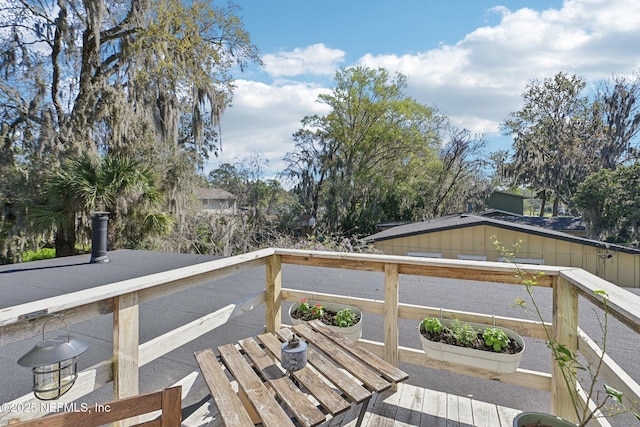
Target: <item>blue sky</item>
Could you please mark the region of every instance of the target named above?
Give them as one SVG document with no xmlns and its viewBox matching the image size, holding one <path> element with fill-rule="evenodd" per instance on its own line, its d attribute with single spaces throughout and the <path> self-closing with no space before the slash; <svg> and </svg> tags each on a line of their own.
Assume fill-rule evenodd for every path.
<svg viewBox="0 0 640 427">
<path fill-rule="evenodd" d="M 497 2 L 493 0 L 444 1 L 440 0 L 334 0 L 316 1 L 282 0 L 269 1 L 259 0 L 235 0 L 242 8 L 240 13 L 247 29 L 263 52 L 268 53 L 280 50 L 289 51 L 299 47 L 322 43 L 330 47 L 345 50 L 347 61 L 354 62 L 365 54 L 415 53 L 438 47 L 441 43 L 454 44 L 463 38 L 471 30 L 482 26 L 498 24 L 500 15 L 490 10 L 499 4 L 521 7 L 528 2 L 520 1 Z M 562 4 L 561 0 L 549 1 L 532 1 L 541 9 Z M 461 7 L 451 7 L 454 3 Z"/>
<path fill-rule="evenodd" d="M 560 71 L 582 76 L 592 85 L 614 74 L 630 74 L 640 69 L 640 3 L 636 0 L 456 0 L 340 0 L 309 1 L 299 0 L 235 0 L 245 26 L 261 53 L 264 65 L 236 74 L 237 86 L 232 106 L 222 116 L 223 151 L 219 158 L 211 160 L 205 172 L 224 162 L 233 162 L 251 153 L 260 153 L 268 162 L 263 174 L 271 176 L 285 168 L 281 158 L 295 147 L 291 136 L 299 127 L 300 121 L 305 115 L 327 113 L 325 107 L 315 101 L 319 93 L 330 91 L 332 78 L 337 68 L 357 65 L 387 68 L 391 73 L 400 72 L 408 77 L 408 95 L 426 105 L 434 106 L 449 116 L 456 126 L 486 133 L 490 151 L 511 148 L 510 138 L 500 135 L 500 124 L 510 113 L 522 107 L 521 95 L 528 81 L 552 76 Z"/>
</svg>

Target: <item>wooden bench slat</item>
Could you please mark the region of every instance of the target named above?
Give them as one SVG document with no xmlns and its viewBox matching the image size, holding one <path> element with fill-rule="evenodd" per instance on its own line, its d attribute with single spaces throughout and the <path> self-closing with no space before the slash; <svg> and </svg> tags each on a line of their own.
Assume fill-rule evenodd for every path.
<svg viewBox="0 0 640 427">
<path fill-rule="evenodd" d="M 383 377 L 392 382 L 401 382 L 408 379 L 409 375 L 401 370 L 353 342 L 342 335 L 337 333 L 318 320 L 309 322 L 309 326 L 325 335 L 341 347 L 361 360 L 369 367 L 373 368 L 380 373 Z"/>
<path fill-rule="evenodd" d="M 341 371 L 339 367 L 330 362 L 325 356 L 319 353 L 312 348 L 308 348 L 307 353 L 307 359 L 309 363 L 342 391 L 350 399 L 356 403 L 360 403 L 371 397 L 372 392 L 366 389 L 353 378 Z M 289 329 L 285 329 L 278 332 L 285 340 L 289 338 L 292 333 Z"/>
<path fill-rule="evenodd" d="M 17 424 L 16 426 L 27 427 L 64 427 L 73 425 L 92 426 L 98 426 L 156 411 L 162 410 L 161 419 L 153 421 L 164 421 L 166 415 L 168 424 L 157 424 L 164 426 L 179 426 L 181 421 L 181 387 L 178 386 L 159 391 L 120 399 L 95 406 L 88 406 L 85 411 L 58 413 Z M 178 415 L 177 420 L 175 414 L 177 410 Z"/>
<path fill-rule="evenodd" d="M 330 354 L 332 359 L 338 363 L 346 370 L 376 392 L 380 392 L 391 387 L 391 383 L 380 376 L 374 371 L 368 368 L 363 364 L 352 357 L 331 340 L 320 333 L 316 332 L 305 323 L 294 326 L 294 331 L 327 354 Z"/>
<path fill-rule="evenodd" d="M 218 347 L 221 357 L 225 364 L 236 380 L 238 384 L 250 401 L 266 427 L 274 427 L 295 426 L 286 413 L 271 395 L 269 391 L 236 348 L 233 344 L 229 344 Z"/>
<path fill-rule="evenodd" d="M 308 390 L 329 413 L 334 416 L 345 411 L 350 408 L 351 404 L 341 396 L 335 389 L 331 387 L 314 371 L 307 367 L 292 373 L 293 377 Z M 258 340 L 272 353 L 277 360 L 280 360 L 280 356 L 281 342 L 273 334 L 267 333 L 258 336 Z"/>
<path fill-rule="evenodd" d="M 181 424 L 182 414 L 182 392 L 181 387 L 173 387 L 168 389 L 163 390 L 162 397 L 162 415 L 160 421 L 162 427 L 178 426 Z M 176 405 L 175 402 L 181 402 Z"/>
<path fill-rule="evenodd" d="M 263 376 L 300 423 L 305 426 L 309 427 L 318 425 L 326 420 L 326 416 L 318 409 L 300 389 L 296 387 L 284 373 L 274 364 L 272 359 L 262 350 L 257 342 L 252 338 L 238 341 L 241 347 L 253 363 L 258 372 Z"/>
<path fill-rule="evenodd" d="M 226 425 L 231 426 L 242 426 L 253 427 L 254 424 L 234 390 L 211 349 L 207 349 L 195 353 L 195 357 L 214 401 L 222 418 Z"/>
</svg>

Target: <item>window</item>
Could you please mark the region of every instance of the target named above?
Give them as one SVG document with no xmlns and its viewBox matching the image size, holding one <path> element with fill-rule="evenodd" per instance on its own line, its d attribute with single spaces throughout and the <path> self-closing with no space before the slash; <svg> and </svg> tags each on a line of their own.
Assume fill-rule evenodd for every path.
<svg viewBox="0 0 640 427">
<path fill-rule="evenodd" d="M 407 252 L 406 255 L 409 256 L 417 257 L 434 258 L 442 258 L 442 253 L 428 252 Z"/>
<path fill-rule="evenodd" d="M 458 254 L 457 258 L 461 260 L 466 260 L 483 261 L 487 261 L 487 256 L 481 255 L 480 255 L 459 254 Z"/>
<path fill-rule="evenodd" d="M 515 263 L 525 264 L 540 265 L 544 265 L 544 259 L 532 258 L 515 258 Z M 507 259 L 503 257 L 499 257 L 498 260 L 500 262 L 508 262 L 508 260 Z"/>
</svg>

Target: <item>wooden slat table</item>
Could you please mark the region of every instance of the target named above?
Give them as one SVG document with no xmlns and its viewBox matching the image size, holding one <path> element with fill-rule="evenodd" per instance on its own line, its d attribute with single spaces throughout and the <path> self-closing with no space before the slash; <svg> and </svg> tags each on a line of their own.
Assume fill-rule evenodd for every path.
<svg viewBox="0 0 640 427">
<path fill-rule="evenodd" d="M 356 425 L 360 426 L 371 396 L 409 378 L 407 374 L 338 333 L 334 332 L 317 320 L 293 327 L 293 329 L 283 328 L 275 335 L 270 333 L 240 340 L 237 345 L 229 344 L 218 347 L 219 361 L 211 349 L 196 352 L 195 356 L 225 425 L 230 426 L 252 426 L 256 422 L 268 427 L 303 426 L 316 426 L 356 405 L 362 405 Z M 308 343 L 307 356 L 308 364 L 305 368 L 291 373 L 285 372 L 279 364 L 281 346 L 294 332 Z M 230 384 L 235 381 L 238 386 L 238 395 L 234 391 Z"/>
</svg>

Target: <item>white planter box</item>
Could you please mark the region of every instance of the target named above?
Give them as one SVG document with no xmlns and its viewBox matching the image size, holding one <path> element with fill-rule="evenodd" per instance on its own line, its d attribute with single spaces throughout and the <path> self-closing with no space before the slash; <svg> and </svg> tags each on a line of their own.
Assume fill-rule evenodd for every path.
<svg viewBox="0 0 640 427">
<path fill-rule="evenodd" d="M 576 424 L 567 421 L 559 417 L 553 415 L 535 412 L 523 412 L 515 417 L 513 423 L 513 427 L 523 427 L 529 425 L 537 425 L 536 423 L 553 427 L 576 427 Z"/>
<path fill-rule="evenodd" d="M 337 312 L 345 308 L 349 308 L 356 315 L 360 318 L 359 322 L 352 326 L 344 328 L 331 325 L 326 325 L 331 329 L 343 335 L 347 338 L 353 341 L 357 341 L 361 338 L 362 332 L 362 312 L 358 308 L 348 305 L 339 304 L 328 302 L 316 301 L 308 300 L 308 304 L 312 306 L 318 303 L 326 307 L 325 309 L 333 312 Z M 289 311 L 289 316 L 293 325 L 301 324 L 303 321 L 298 319 L 294 319 L 291 314 L 296 311 L 299 304 L 298 301 L 290 306 Z"/>
<path fill-rule="evenodd" d="M 504 331 L 510 339 L 514 340 L 520 344 L 522 351 L 516 354 L 510 354 L 493 352 L 463 347 L 431 341 L 427 339 L 420 333 L 420 337 L 425 354 L 432 359 L 488 370 L 499 373 L 510 373 L 516 371 L 523 356 L 524 352 L 525 344 L 522 338 L 515 332 L 509 329 L 500 327 L 470 322 L 462 322 L 468 324 L 477 330 L 483 330 L 489 327 L 493 327 Z M 439 319 L 442 324 L 449 327 L 453 320 L 449 319 Z M 417 329 L 420 331 L 420 324 Z"/>
</svg>

